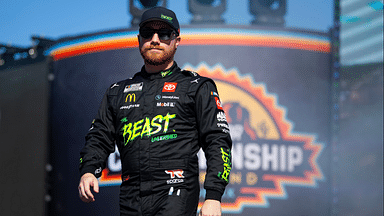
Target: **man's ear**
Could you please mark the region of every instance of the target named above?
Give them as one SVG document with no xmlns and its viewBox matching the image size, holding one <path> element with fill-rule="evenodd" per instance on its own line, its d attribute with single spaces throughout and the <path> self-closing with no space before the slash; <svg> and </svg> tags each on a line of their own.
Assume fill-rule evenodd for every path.
<svg viewBox="0 0 384 216">
<path fill-rule="evenodd" d="M 176 41 L 176 49 L 180 43 L 181 39 L 181 37 L 179 36 L 177 36 Z"/>
</svg>

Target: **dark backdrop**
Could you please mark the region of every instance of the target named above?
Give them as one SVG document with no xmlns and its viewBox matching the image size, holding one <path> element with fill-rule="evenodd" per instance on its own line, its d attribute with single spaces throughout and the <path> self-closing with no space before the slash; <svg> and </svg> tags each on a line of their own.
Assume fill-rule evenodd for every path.
<svg viewBox="0 0 384 216">
<path fill-rule="evenodd" d="M 329 147 L 330 99 L 330 54 L 326 53 L 289 48 L 259 47 L 250 45 L 236 46 L 228 46 L 224 45 L 196 45 L 180 46 L 177 51 L 176 60 L 180 67 L 186 65 L 197 67 L 202 64 L 211 67 L 219 66 L 225 70 L 235 69 L 239 76 L 251 75 L 253 84 L 261 84 L 265 86 L 265 90 L 276 99 L 275 105 L 281 107 L 286 111 L 284 116 L 285 120 L 292 122 L 292 131 L 304 134 L 312 134 L 315 138 L 315 142 L 321 144 L 321 152 L 315 160 L 322 174 L 321 178 L 315 178 L 313 184 L 307 185 L 301 183 L 284 186 L 284 194 L 279 198 L 267 197 L 269 203 L 257 206 L 241 208 L 236 211 L 224 211 L 227 215 L 239 213 L 245 215 L 261 214 L 266 215 L 307 215 L 330 214 L 330 151 Z M 105 90 L 112 84 L 120 80 L 127 79 L 140 70 L 143 61 L 136 47 L 132 48 L 118 49 L 71 57 L 55 61 L 53 67 L 55 78 L 52 84 L 51 117 L 52 139 L 52 163 L 54 168 L 53 181 L 53 199 L 50 205 L 50 212 L 54 215 L 117 215 L 119 186 L 104 186 L 96 197 L 96 202 L 89 204 L 82 203 L 78 197 L 77 185 L 80 177 L 78 171 L 79 152 L 84 144 L 84 137 L 95 115 Z M 244 187 L 249 187 L 244 179 L 241 184 L 232 187 L 236 194 Z M 315 32 L 304 32 L 308 36 L 319 35 L 323 37 L 327 35 Z M 238 172 L 242 172 L 245 180 L 246 170 L 232 170 Z M 303 160 L 307 160 L 311 152 L 307 151 Z M 76 39 L 86 39 L 91 36 L 85 36 Z M 295 176 L 303 176 L 303 173 L 296 173 Z M 239 83 L 236 88 L 242 88 Z M 68 39 L 62 43 L 72 41 Z"/>
</svg>

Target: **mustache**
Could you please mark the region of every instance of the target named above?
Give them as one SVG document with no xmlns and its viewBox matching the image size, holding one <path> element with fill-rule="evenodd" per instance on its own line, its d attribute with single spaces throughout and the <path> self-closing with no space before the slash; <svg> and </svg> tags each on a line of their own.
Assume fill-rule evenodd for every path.
<svg viewBox="0 0 384 216">
<path fill-rule="evenodd" d="M 150 46 L 146 48 L 145 47 L 144 51 L 149 51 L 147 50 L 155 49 L 164 50 L 162 47 L 158 46 Z"/>
</svg>

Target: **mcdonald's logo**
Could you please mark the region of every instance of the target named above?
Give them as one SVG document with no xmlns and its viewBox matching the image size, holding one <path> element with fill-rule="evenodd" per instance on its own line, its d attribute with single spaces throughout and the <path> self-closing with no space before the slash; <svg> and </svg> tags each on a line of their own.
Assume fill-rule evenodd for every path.
<svg viewBox="0 0 384 216">
<path fill-rule="evenodd" d="M 125 101 L 126 103 L 128 100 L 129 97 L 129 102 L 135 102 L 136 101 L 136 97 L 135 93 L 129 93 L 131 94 L 127 94 Z"/>
</svg>

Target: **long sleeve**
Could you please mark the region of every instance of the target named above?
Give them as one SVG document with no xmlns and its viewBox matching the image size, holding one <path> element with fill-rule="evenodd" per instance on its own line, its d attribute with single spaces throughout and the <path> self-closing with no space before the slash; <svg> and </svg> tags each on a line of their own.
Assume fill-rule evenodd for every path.
<svg viewBox="0 0 384 216">
<path fill-rule="evenodd" d="M 81 176 L 86 173 L 93 173 L 97 177 L 101 177 L 101 172 L 105 167 L 107 157 L 115 150 L 114 143 L 115 126 L 114 125 L 115 116 L 112 105 L 111 101 L 113 96 L 109 96 L 109 88 L 103 98 L 97 114 L 86 136 L 86 142 L 84 147 L 80 153 L 80 165 L 79 167 Z"/>
<path fill-rule="evenodd" d="M 206 189 L 206 199 L 210 199 L 221 200 L 221 197 L 229 180 L 229 175 L 231 168 L 231 151 L 232 143 L 229 132 L 229 127 L 226 120 L 225 114 L 223 110 L 215 84 L 209 81 L 202 84 L 196 95 L 196 111 L 199 134 L 199 141 L 205 154 L 207 162 L 207 171 L 204 184 L 204 188 Z"/>
</svg>

